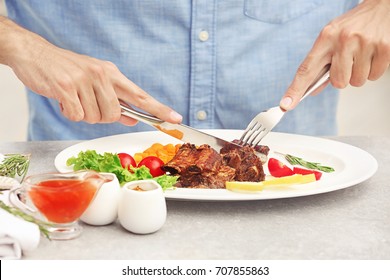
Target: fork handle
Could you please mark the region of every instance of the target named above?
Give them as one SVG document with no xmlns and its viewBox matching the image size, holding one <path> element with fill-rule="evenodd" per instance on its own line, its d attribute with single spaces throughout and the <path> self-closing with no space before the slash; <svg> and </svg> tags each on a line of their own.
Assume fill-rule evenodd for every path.
<svg viewBox="0 0 390 280">
<path fill-rule="evenodd" d="M 309 87 L 305 93 L 301 98 L 300 101 L 301 101 L 310 95 L 325 83 L 329 80 L 330 76 L 330 63 L 323 68 L 318 76 L 315 80 Z"/>
</svg>

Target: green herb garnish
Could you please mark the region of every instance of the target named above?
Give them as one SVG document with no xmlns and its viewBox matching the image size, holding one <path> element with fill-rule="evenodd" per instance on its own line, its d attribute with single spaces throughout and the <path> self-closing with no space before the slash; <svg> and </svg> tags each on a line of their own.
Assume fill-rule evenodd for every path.
<svg viewBox="0 0 390 280">
<path fill-rule="evenodd" d="M 317 170 L 324 172 L 330 173 L 335 171 L 335 169 L 331 167 L 322 165 L 320 163 L 312 162 L 307 161 L 299 157 L 288 154 L 284 154 L 277 152 L 276 153 L 283 155 L 288 162 L 292 165 L 299 165 L 304 167 L 308 169 Z"/>
<path fill-rule="evenodd" d="M 0 200 L 0 208 L 4 209 L 6 211 L 15 216 L 17 216 L 29 222 L 31 222 L 37 225 L 40 231 L 46 238 L 50 239 L 49 234 L 49 229 L 46 227 L 50 227 L 51 225 L 50 223 L 46 223 L 37 219 L 32 216 L 25 213 L 19 209 L 17 208 L 6 205 L 3 201 Z"/>
</svg>

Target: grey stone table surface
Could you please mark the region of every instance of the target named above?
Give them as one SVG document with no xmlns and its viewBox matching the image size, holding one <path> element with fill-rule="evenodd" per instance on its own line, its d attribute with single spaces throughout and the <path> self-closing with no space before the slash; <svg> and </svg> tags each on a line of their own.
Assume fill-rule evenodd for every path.
<svg viewBox="0 0 390 280">
<path fill-rule="evenodd" d="M 83 225 L 84 231 L 79 238 L 68 241 L 52 241 L 42 238 L 38 248 L 23 257 L 26 259 L 109 259 L 166 260 L 179 259 L 183 260 L 206 259 L 266 259 L 270 260 L 351 259 L 390 259 L 390 137 L 349 136 L 347 137 L 335 137 L 331 139 L 358 147 L 368 152 L 377 159 L 379 166 L 375 175 L 366 181 L 355 186 L 331 192 L 303 197 L 253 201 L 229 201 L 211 202 L 167 200 L 168 216 L 164 227 L 154 234 L 144 235 L 133 234 L 123 229 L 118 222 L 102 227 Z M 0 143 L 0 153 L 32 153 L 29 174 L 55 171 L 54 162 L 55 157 L 60 151 L 78 142 L 68 141 L 49 141 L 45 142 L 32 142 Z"/>
</svg>

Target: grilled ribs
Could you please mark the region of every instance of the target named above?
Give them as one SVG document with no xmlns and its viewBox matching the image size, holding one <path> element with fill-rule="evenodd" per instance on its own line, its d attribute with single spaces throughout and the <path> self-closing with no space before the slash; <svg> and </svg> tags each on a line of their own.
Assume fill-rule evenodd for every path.
<svg viewBox="0 0 390 280">
<path fill-rule="evenodd" d="M 182 145 L 173 159 L 163 166 L 164 171 L 168 172 L 173 175 L 180 175 L 177 187 L 192 188 L 225 188 L 225 181 L 263 181 L 265 176 L 260 158 L 255 154 L 255 150 L 248 146 L 238 148 L 233 145 L 228 145 L 221 149 L 220 153 L 213 149 L 208 145 L 202 145 L 197 148 L 194 144 L 187 143 Z"/>
<path fill-rule="evenodd" d="M 245 146 L 238 148 L 232 145 L 227 145 L 221 149 L 221 156 L 222 154 L 224 164 L 233 168 L 236 170 L 234 180 L 237 181 L 250 181 L 255 182 L 264 181 L 265 175 L 263 168 L 262 163 L 260 159 L 256 154 L 254 149 L 249 146 Z"/>
</svg>

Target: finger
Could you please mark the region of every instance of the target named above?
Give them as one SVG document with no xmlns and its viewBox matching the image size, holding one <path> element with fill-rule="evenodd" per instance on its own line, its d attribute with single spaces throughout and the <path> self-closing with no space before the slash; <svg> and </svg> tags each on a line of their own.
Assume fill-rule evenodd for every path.
<svg viewBox="0 0 390 280">
<path fill-rule="evenodd" d="M 330 80 L 333 87 L 340 89 L 344 88 L 348 85 L 351 78 L 353 61 L 353 53 L 344 49 L 337 52 L 333 55 L 331 64 L 330 73 Z"/>
<path fill-rule="evenodd" d="M 354 55 L 351 77 L 349 82 L 352 86 L 359 87 L 364 85 L 368 78 L 371 68 L 372 58 L 372 54 L 373 52 L 371 47 L 366 45 L 360 45 L 359 49 L 358 50 Z"/>
<path fill-rule="evenodd" d="M 101 116 L 101 118 L 99 122 L 104 123 L 110 123 L 115 122 L 119 120 L 121 115 L 121 109 L 120 111 L 119 101 L 115 92 L 112 86 L 105 82 L 102 86 L 102 84 L 95 85 L 94 88 L 95 95 Z"/>
<path fill-rule="evenodd" d="M 173 123 L 180 123 L 182 120 L 182 116 L 169 107 L 159 102 L 136 85 L 131 81 L 127 79 L 125 80 L 122 79 L 118 84 L 116 91 L 119 98 L 165 121 Z"/>
<path fill-rule="evenodd" d="M 135 126 L 138 122 L 138 121 L 129 117 L 121 115 L 120 119 L 119 117 L 119 122 L 127 126 Z"/>
<path fill-rule="evenodd" d="M 279 104 L 282 109 L 287 110 L 291 110 L 295 108 L 301 99 L 304 94 L 312 84 L 322 71 L 331 61 L 331 57 L 330 53 L 332 45 L 332 40 L 333 32 L 331 28 L 325 28 L 320 34 L 313 46 L 313 47 L 302 63 L 299 67 L 294 78 L 292 82 L 286 91 Z"/>
<path fill-rule="evenodd" d="M 77 121 L 75 122 L 82 121 L 84 118 L 84 110 L 77 95 L 77 93 L 70 94 L 66 92 L 62 92 L 64 93 L 60 94 L 61 98 L 58 99 L 60 109 L 63 115 L 67 118 L 72 121 Z"/>
<path fill-rule="evenodd" d="M 379 79 L 386 71 L 389 67 L 390 59 L 390 47 L 386 45 L 379 45 L 377 50 L 372 60 L 370 72 L 368 76 L 368 79 L 372 81 Z"/>
<path fill-rule="evenodd" d="M 82 86 L 80 90 L 79 89 L 78 94 L 80 101 L 80 102 L 84 110 L 84 121 L 92 124 L 100 122 L 101 118 L 101 114 L 100 109 L 97 102 L 94 89 L 92 87 L 86 86 Z"/>
<path fill-rule="evenodd" d="M 285 110 L 291 110 L 295 108 L 301 99 L 304 94 L 313 83 L 322 71 L 326 66 L 325 62 L 320 69 L 317 64 L 317 66 L 310 66 L 314 63 L 311 63 L 309 58 L 302 63 L 297 72 L 291 84 L 283 97 L 280 102 L 280 107 Z M 325 86 L 324 84 L 312 94 L 317 94 L 321 88 L 322 90 Z"/>
<path fill-rule="evenodd" d="M 110 123 L 115 122 L 119 120 L 121 116 L 121 110 L 120 108 L 118 99 L 115 92 L 111 87 L 103 92 L 98 91 L 101 94 L 97 94 L 98 104 L 101 114 L 101 121 L 99 122 L 106 123 Z"/>
<path fill-rule="evenodd" d="M 350 80 L 350 84 L 353 86 L 358 87 L 363 86 L 367 80 L 370 72 L 371 66 L 371 59 L 367 58 L 366 59 L 360 58 L 359 58 L 354 61 L 352 68 L 352 71 Z"/>
<path fill-rule="evenodd" d="M 368 76 L 368 79 L 372 81 L 374 81 L 378 79 L 386 72 L 389 67 L 389 62 L 387 62 L 384 60 L 377 57 L 374 57 L 372 61 L 370 72 Z"/>
<path fill-rule="evenodd" d="M 110 80 L 112 74 L 111 68 L 118 69 L 111 62 L 107 61 L 102 61 L 95 59 L 91 59 L 92 63 L 88 64 L 88 69 L 90 73 L 90 78 L 93 85 L 93 90 L 96 101 L 100 114 L 100 119 L 96 122 L 105 123 L 110 123 L 118 121 L 120 117 L 120 111 L 119 102 L 116 94 L 112 84 Z"/>
</svg>

